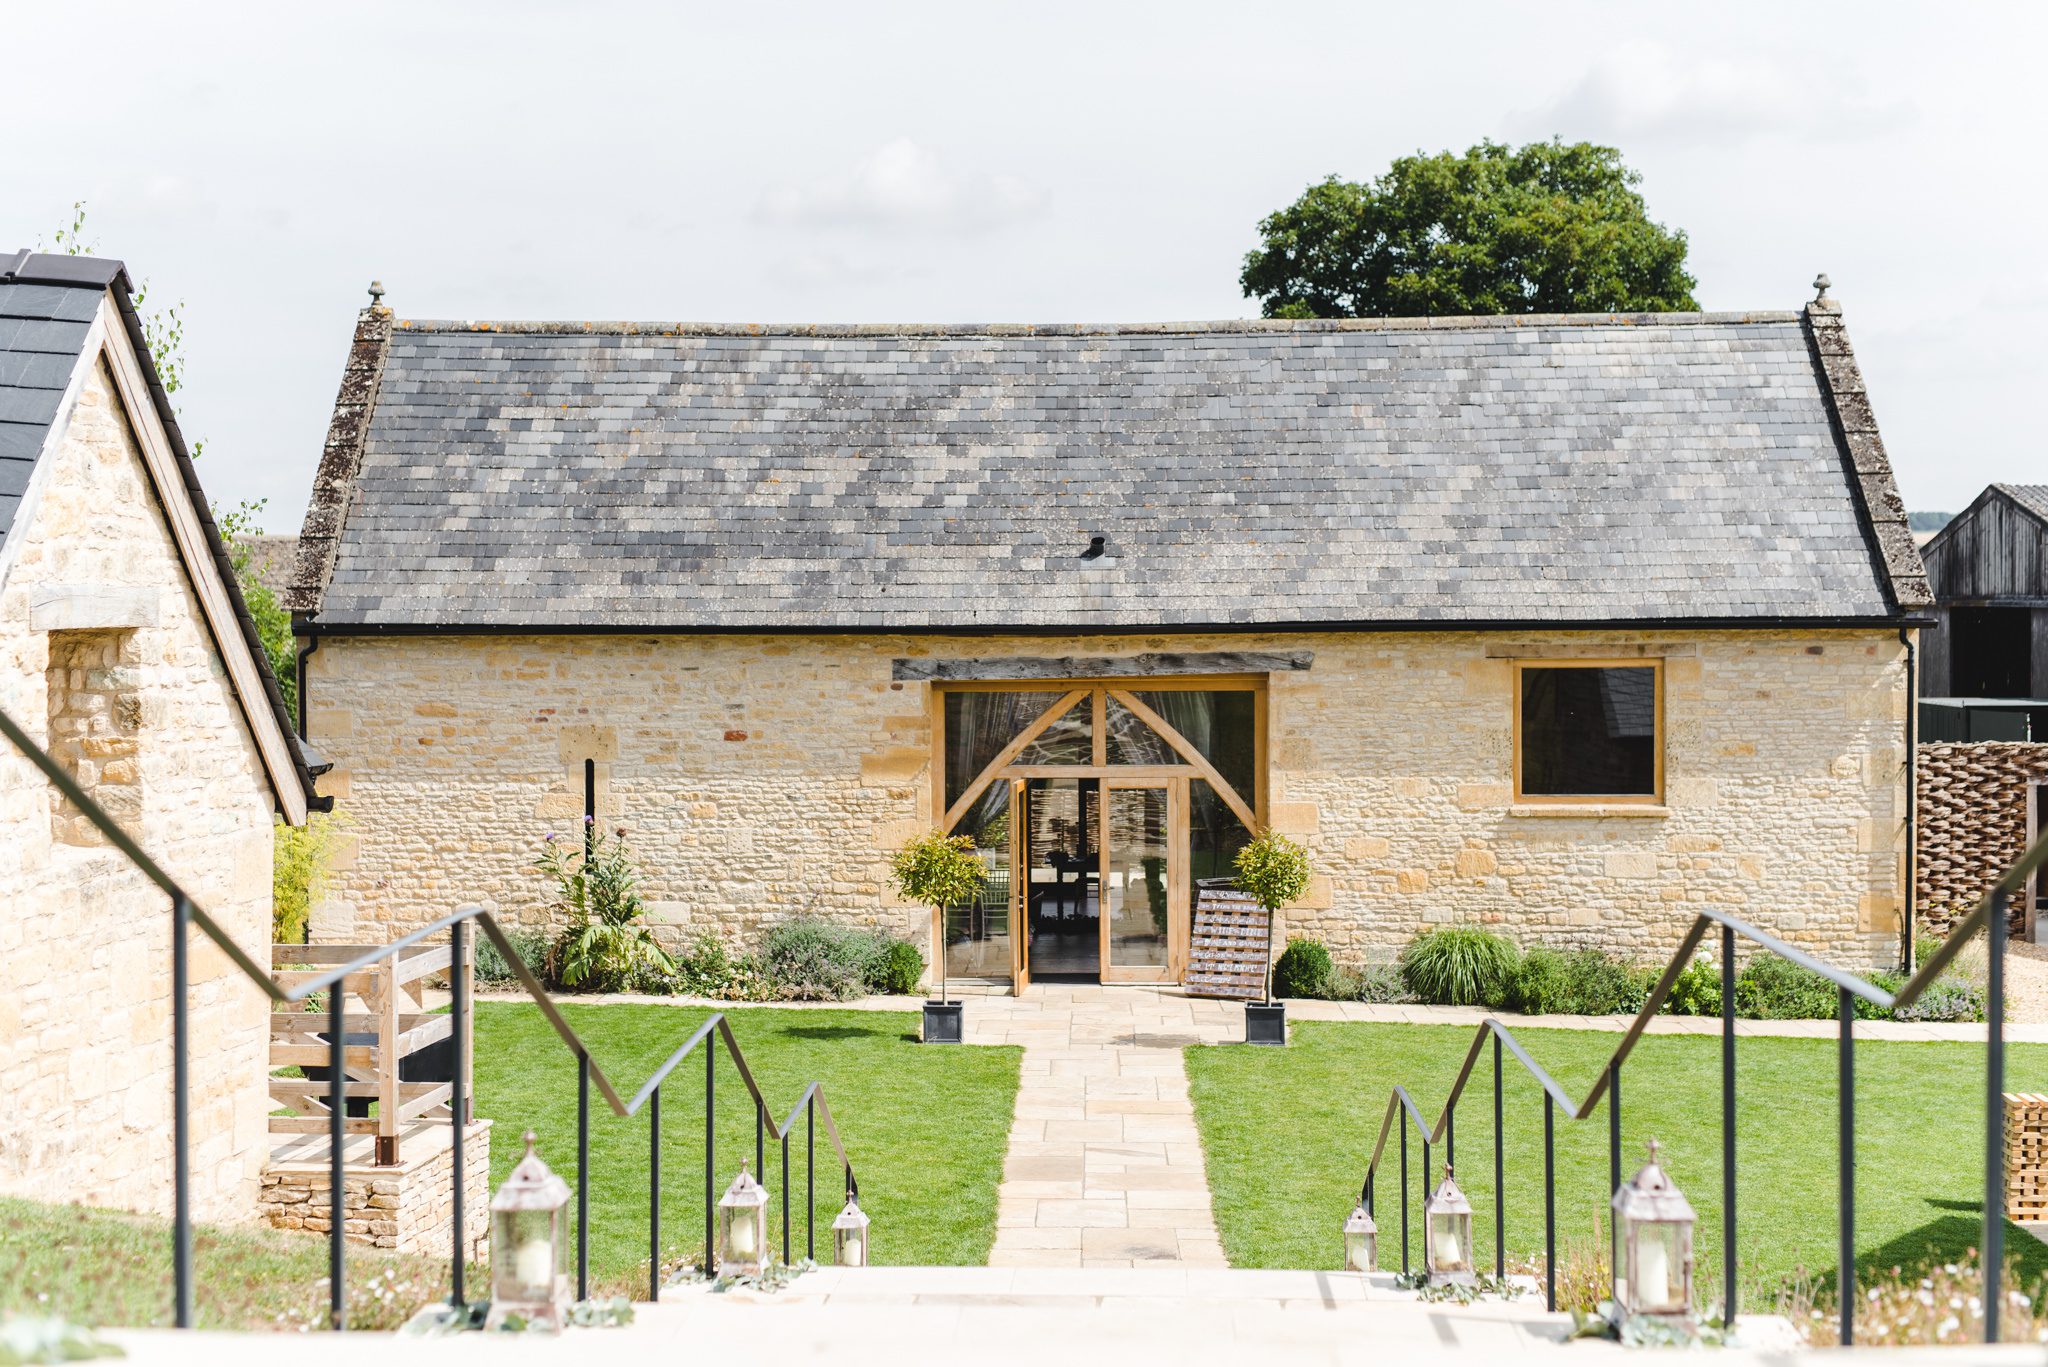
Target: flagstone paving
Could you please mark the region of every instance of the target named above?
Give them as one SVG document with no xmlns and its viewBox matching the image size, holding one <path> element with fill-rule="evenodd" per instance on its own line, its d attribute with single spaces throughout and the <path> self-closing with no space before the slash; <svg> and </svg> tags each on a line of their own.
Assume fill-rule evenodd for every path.
<svg viewBox="0 0 2048 1367">
<path fill-rule="evenodd" d="M 1020 997 L 974 997 L 965 1009 L 967 1043 L 1023 1045 L 1022 1076 L 1002 1186 L 991 1267 L 1225 1267 L 1180 1051 L 1191 1044 L 1242 1038 L 1241 1008 L 1164 989 L 1039 985 Z"/>
</svg>

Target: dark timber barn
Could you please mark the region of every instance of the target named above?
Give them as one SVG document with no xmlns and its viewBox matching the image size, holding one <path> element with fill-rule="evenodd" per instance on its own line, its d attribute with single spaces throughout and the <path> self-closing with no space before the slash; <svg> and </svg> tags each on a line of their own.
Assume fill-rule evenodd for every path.
<svg viewBox="0 0 2048 1367">
<path fill-rule="evenodd" d="M 1993 484 L 1922 548 L 1940 626 L 1923 635 L 1923 740 L 2048 740 L 2048 485 Z"/>
</svg>

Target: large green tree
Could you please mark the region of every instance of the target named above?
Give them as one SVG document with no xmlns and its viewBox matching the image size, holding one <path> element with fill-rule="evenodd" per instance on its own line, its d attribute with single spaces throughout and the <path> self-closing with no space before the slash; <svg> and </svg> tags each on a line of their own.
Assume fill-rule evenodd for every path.
<svg viewBox="0 0 2048 1367">
<path fill-rule="evenodd" d="M 1463 154 L 1402 157 L 1370 184 L 1327 178 L 1260 223 L 1261 245 L 1247 254 L 1240 280 L 1246 296 L 1258 299 L 1266 317 L 1324 318 L 1616 311 L 1693 311 L 1695 278 L 1685 269 L 1686 235 L 1652 221 L 1635 187 L 1641 180 L 1614 148 L 1555 140 L 1514 148 L 1486 140 Z"/>
</svg>

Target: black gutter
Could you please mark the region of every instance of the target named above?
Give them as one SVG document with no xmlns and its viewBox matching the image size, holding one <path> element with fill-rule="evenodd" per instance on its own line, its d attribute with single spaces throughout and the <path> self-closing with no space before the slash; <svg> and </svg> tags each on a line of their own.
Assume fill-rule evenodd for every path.
<svg viewBox="0 0 2048 1367">
<path fill-rule="evenodd" d="M 1892 630 L 1935 625 L 1935 618 L 1895 615 L 1853 617 L 1777 617 L 1574 620 L 1506 619 L 1379 622 L 1367 621 L 1086 625 L 1056 624 L 843 625 L 830 623 L 785 625 L 608 624 L 587 622 L 527 624 L 416 623 L 321 623 L 313 615 L 294 615 L 294 633 L 303 637 L 558 636 L 1084 636 L 1326 633 L 1330 634 L 1637 631 Z"/>
</svg>

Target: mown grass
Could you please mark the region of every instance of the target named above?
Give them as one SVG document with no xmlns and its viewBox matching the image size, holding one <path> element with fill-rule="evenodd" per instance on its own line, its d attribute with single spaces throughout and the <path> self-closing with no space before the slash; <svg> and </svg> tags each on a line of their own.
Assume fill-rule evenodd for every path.
<svg viewBox="0 0 2048 1367">
<path fill-rule="evenodd" d="M 1473 1036 L 1469 1027 L 1302 1023 L 1285 1050 L 1230 1046 L 1189 1049 L 1186 1060 L 1222 1241 L 1235 1267 L 1335 1268 L 1341 1260 L 1337 1228 L 1356 1197 L 1392 1085 L 1406 1086 L 1433 1121 Z M 1981 1240 L 1984 1048 L 1960 1043 L 1864 1042 L 1856 1050 L 1856 1247 L 1864 1273 L 1954 1260 Z M 1738 1250 L 1742 1281 L 1772 1291 L 1801 1273 L 1832 1269 L 1837 1252 L 1836 1045 L 1832 1040 L 1745 1038 L 1738 1051 Z M 1720 1043 L 1716 1037 L 1654 1035 L 1643 1039 L 1622 1072 L 1623 1180 L 1640 1165 L 1648 1138 L 1662 1142 L 1665 1166 L 1699 1211 L 1698 1246 L 1703 1261 L 1718 1266 L 1721 1255 Z M 1543 1101 L 1535 1081 L 1509 1057 L 1503 1079 L 1506 1245 L 1511 1260 L 1543 1252 Z M 1584 1122 L 1557 1121 L 1558 1241 L 1605 1246 L 1609 1127 L 1604 1107 Z M 1474 1235 L 1483 1266 L 1493 1264 L 1494 1232 L 1492 1079 L 1489 1053 L 1482 1057 L 1456 1117 L 1457 1177 L 1475 1207 Z M 1575 1096 L 1583 1096 L 1618 1042 L 1611 1032 L 1517 1031 L 1530 1053 Z M 1398 1153 L 1391 1138 L 1376 1191 L 1382 1267 L 1401 1267 Z M 2011 1046 L 2007 1082 L 2011 1090 L 2048 1090 L 2048 1046 Z M 2008 1246 L 2029 1282 L 2048 1274 L 2048 1247 L 2008 1224 Z M 1420 1143 L 1410 1147 L 1412 1255 L 1420 1259 Z"/>
<path fill-rule="evenodd" d="M 745 1008 L 727 1014 L 778 1122 L 813 1080 L 821 1081 L 856 1170 L 863 1207 L 873 1220 L 871 1258 L 878 1264 L 956 1265 L 985 1263 L 993 1241 L 997 1195 L 1018 1084 L 1021 1050 L 1013 1047 L 928 1047 L 917 1043 L 918 1017 L 913 1013 Z M 497 1122 L 492 1145 L 493 1184 L 501 1181 L 520 1154 L 522 1130 L 535 1130 L 543 1156 L 567 1181 L 574 1182 L 577 1080 L 574 1061 L 536 1008 L 520 1003 L 480 1003 L 475 1028 L 477 1112 Z M 642 1294 L 649 1248 L 649 1122 L 645 1113 L 622 1121 L 592 1091 L 590 1236 L 593 1286 Z M 704 1068 L 699 1053 L 673 1073 L 662 1094 L 662 1224 L 664 1260 L 696 1257 L 703 1243 Z M 627 1097 L 711 1013 L 705 1008 L 659 1005 L 570 1005 L 562 1010 Z M 751 1167 L 755 1143 L 754 1114 L 734 1068 L 719 1052 L 714 1187 L 721 1194 L 745 1158 Z M 830 1261 L 830 1222 L 841 1206 L 841 1178 L 821 1125 L 817 1133 L 817 1254 Z M 795 1257 L 806 1253 L 804 1140 L 801 1123 L 790 1144 L 791 1221 Z M 780 1150 L 771 1143 L 766 1153 L 772 1246 L 780 1250 Z"/>
</svg>

